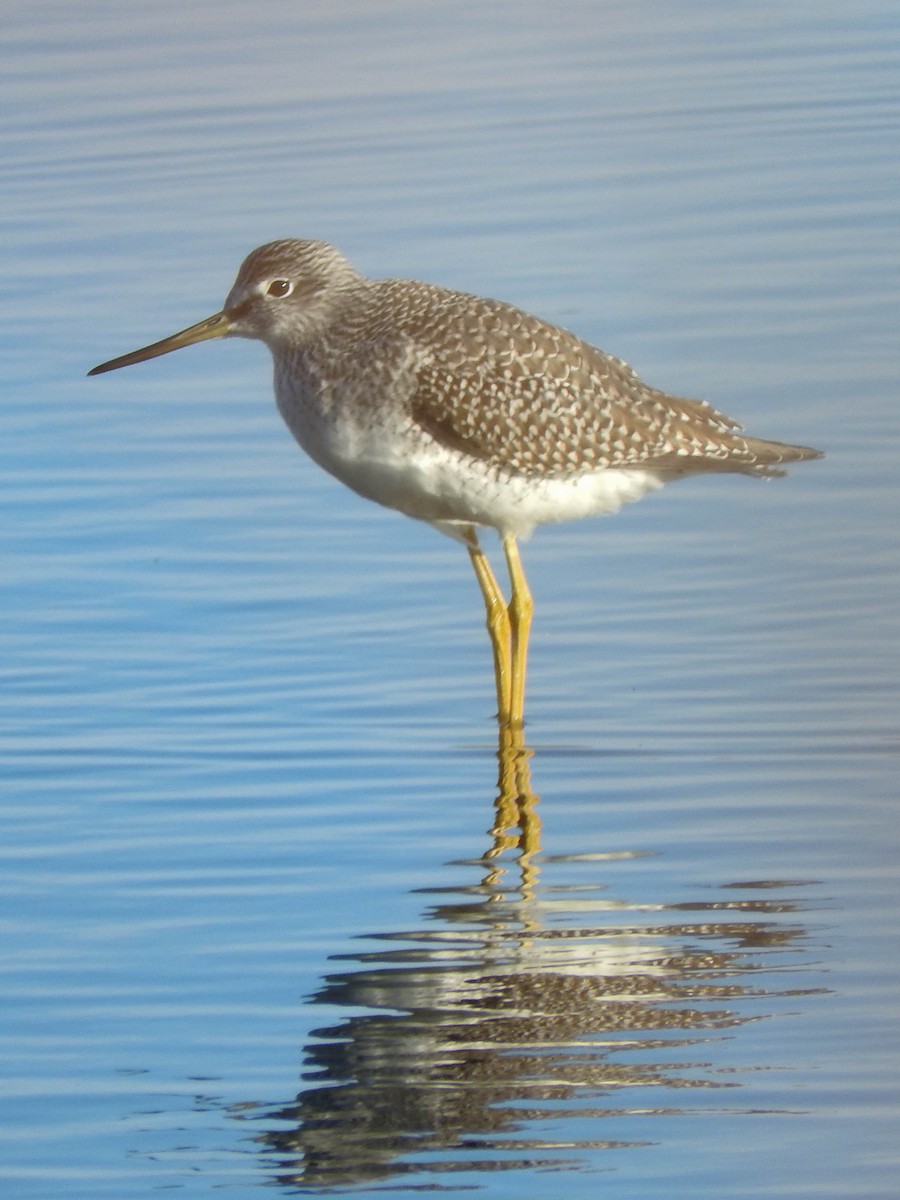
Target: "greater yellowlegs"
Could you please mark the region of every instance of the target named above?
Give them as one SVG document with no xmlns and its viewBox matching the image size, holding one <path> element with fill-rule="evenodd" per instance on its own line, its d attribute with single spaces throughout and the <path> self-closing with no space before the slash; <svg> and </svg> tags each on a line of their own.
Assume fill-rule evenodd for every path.
<svg viewBox="0 0 900 1200">
<path fill-rule="evenodd" d="M 514 726 L 523 721 L 526 662 L 533 605 L 516 542 L 539 524 L 615 511 L 669 481 L 702 471 L 776 476 L 782 463 L 821 457 L 817 450 L 742 436 L 740 426 L 702 401 L 673 397 L 644 384 L 627 365 L 565 331 L 505 303 L 410 280 L 364 278 L 331 244 L 290 238 L 263 245 L 246 258 L 221 312 L 161 341 L 93 368 L 92 375 L 129 365 L 208 339 L 236 336 L 264 341 L 273 355 L 275 395 L 280 412 L 299 444 L 317 463 L 362 496 L 429 523 L 465 544 L 483 595 L 493 652 L 499 719 Z M 477 528 L 493 527 L 500 537 L 512 586 L 508 603 L 480 545 Z"/>
</svg>

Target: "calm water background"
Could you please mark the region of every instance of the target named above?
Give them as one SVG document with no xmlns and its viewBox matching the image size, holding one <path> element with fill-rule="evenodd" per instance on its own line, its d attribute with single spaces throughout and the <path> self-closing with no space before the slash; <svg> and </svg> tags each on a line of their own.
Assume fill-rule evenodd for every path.
<svg viewBox="0 0 900 1200">
<path fill-rule="evenodd" d="M 6 8 L 2 49 L 3 401 L 0 422 L 2 952 L 0 1182 L 5 1197 L 129 1198 L 175 1189 L 190 1197 L 331 1189 L 384 1194 L 426 1188 L 520 1197 L 883 1197 L 895 1194 L 900 1155 L 898 897 L 900 297 L 900 17 L 890 1 L 735 5 L 684 3 L 261 3 L 196 5 L 65 3 Z M 485 864 L 497 779 L 488 652 L 475 585 L 460 547 L 343 491 L 298 454 L 272 408 L 267 352 L 248 342 L 207 345 L 98 381 L 85 369 L 217 310 L 247 249 L 289 234 L 332 239 L 367 273 L 411 275 L 512 300 L 627 358 L 653 384 L 713 400 L 760 435 L 817 444 L 829 457 L 770 485 L 737 478 L 688 481 L 615 517 L 541 531 L 524 551 L 537 602 L 527 730 L 544 853 Z"/>
</svg>

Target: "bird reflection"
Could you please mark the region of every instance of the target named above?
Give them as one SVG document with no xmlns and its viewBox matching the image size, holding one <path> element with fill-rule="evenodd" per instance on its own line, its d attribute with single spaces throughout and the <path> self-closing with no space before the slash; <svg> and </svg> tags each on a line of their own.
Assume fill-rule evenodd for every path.
<svg viewBox="0 0 900 1200">
<path fill-rule="evenodd" d="M 783 918 L 797 910 L 797 901 L 776 898 L 799 885 L 764 880 L 735 885 L 712 900 L 683 906 L 610 899 L 602 885 L 582 878 L 627 855 L 586 854 L 542 860 L 554 885 L 541 883 L 537 802 L 530 780 L 530 753 L 519 730 L 501 729 L 498 793 L 489 849 L 475 865 L 481 878 L 466 888 L 437 892 L 424 929 L 376 935 L 379 948 L 347 957 L 353 966 L 326 976 L 312 1003 L 350 1011 L 337 1023 L 315 1030 L 306 1049 L 302 1091 L 290 1105 L 233 1113 L 238 1120 L 261 1122 L 267 1174 L 288 1191 L 343 1188 L 412 1176 L 570 1164 L 577 1153 L 644 1144 L 645 1117 L 684 1113 L 699 1090 L 726 1089 L 732 1113 L 741 1081 L 715 1062 L 716 1044 L 730 1030 L 766 1015 L 765 998 L 810 992 L 773 984 L 773 973 L 799 969 L 804 927 Z M 558 880 L 571 872 L 580 875 L 578 884 Z"/>
</svg>

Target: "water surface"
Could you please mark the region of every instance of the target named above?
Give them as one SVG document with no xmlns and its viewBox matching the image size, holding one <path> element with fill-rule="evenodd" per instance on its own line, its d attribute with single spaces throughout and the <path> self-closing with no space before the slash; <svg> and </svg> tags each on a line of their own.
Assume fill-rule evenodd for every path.
<svg viewBox="0 0 900 1200">
<path fill-rule="evenodd" d="M 898 20 L 887 2 L 711 8 L 701 4 L 442 4 L 219 4 L 215 18 L 164 1 L 147 10 L 97 3 L 10 15 L 3 53 L 2 166 L 6 242 L 0 616 L 2 982 L 0 1172 L 5 1196 L 122 1199 L 174 1189 L 189 1195 L 444 1190 L 521 1197 L 885 1197 L 897 1180 L 898 547 L 897 540 Z M 87 368 L 216 311 L 246 250 L 285 234 L 330 238 L 368 274 L 414 276 L 515 301 L 626 358 L 654 385 L 712 400 L 759 435 L 819 445 L 828 456 L 767 485 L 740 478 L 685 481 L 615 517 L 540 531 L 523 550 L 537 604 L 524 744 L 498 748 L 486 634 L 466 555 L 427 528 L 362 503 L 303 460 L 273 411 L 266 351 L 248 342 L 207 345 L 102 379 L 84 379 Z"/>
</svg>

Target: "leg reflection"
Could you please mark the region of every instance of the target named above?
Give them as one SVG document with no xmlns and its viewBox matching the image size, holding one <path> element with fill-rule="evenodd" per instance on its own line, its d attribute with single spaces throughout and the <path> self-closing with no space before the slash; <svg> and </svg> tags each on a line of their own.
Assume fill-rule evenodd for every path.
<svg viewBox="0 0 900 1200">
<path fill-rule="evenodd" d="M 498 726 L 498 788 L 495 803 L 495 819 L 490 831 L 492 844 L 485 856 L 487 860 L 496 860 L 506 852 L 518 851 L 517 861 L 521 873 L 523 896 L 533 889 L 539 870 L 534 860 L 540 850 L 541 822 L 536 810 L 539 798 L 532 788 L 530 762 L 533 752 L 525 743 L 523 727 L 500 722 Z M 488 886 L 495 885 L 506 871 L 498 862 L 483 882 Z"/>
</svg>

